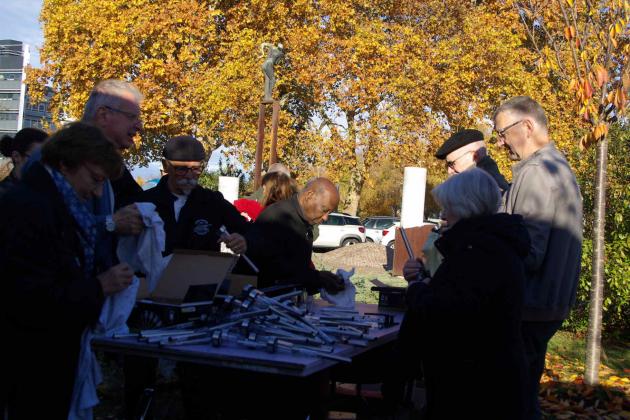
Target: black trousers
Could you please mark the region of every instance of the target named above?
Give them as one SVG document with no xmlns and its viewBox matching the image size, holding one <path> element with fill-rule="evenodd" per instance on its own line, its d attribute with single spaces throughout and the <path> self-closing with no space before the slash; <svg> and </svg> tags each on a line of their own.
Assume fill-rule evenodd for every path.
<svg viewBox="0 0 630 420">
<path fill-rule="evenodd" d="M 125 416 L 127 420 L 135 420 L 138 416 L 140 407 L 139 404 L 142 398 L 145 388 L 155 388 L 157 376 L 158 359 L 146 357 L 129 355 L 125 355 L 123 367 L 124 379 L 124 390 Z M 153 419 L 152 408 L 147 415 L 146 419 Z"/>
<path fill-rule="evenodd" d="M 538 322 L 522 321 L 522 335 L 525 349 L 526 363 L 525 375 L 526 381 L 524 389 L 525 418 L 535 420 L 542 418 L 538 397 L 540 380 L 545 366 L 545 358 L 548 342 L 562 325 L 562 321 L 548 321 Z"/>
</svg>

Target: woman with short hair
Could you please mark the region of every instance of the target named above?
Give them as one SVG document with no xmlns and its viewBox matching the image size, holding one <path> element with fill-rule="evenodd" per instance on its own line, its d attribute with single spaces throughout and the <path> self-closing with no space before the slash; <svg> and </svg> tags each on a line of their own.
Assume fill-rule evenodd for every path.
<svg viewBox="0 0 630 420">
<path fill-rule="evenodd" d="M 55 133 L 42 149 L 41 162 L 34 162 L 25 172 L 19 185 L 7 193 L 0 209 L 0 266 L 3 272 L 0 287 L 0 329 L 3 333 L 4 358 L 2 364 L 2 390 L 7 402 L 8 419 L 68 418 L 83 331 L 98 320 L 105 297 L 125 289 L 132 281 L 133 272 L 127 264 L 119 264 L 111 268 L 101 266 L 95 255 L 97 236 L 94 216 L 88 207 L 93 197 L 102 194 L 104 181 L 120 175 L 123 159 L 98 128 L 84 123 L 75 123 Z"/>
<path fill-rule="evenodd" d="M 0 182 L 0 198 L 15 185 L 17 184 L 21 177 L 22 168 L 25 162 L 29 159 L 30 155 L 44 143 L 48 136 L 45 131 L 35 128 L 24 128 L 16 133 L 13 137 L 5 134 L 0 141 L 0 153 L 6 157 L 11 159 L 13 165 L 13 169 L 7 177 Z"/>
<path fill-rule="evenodd" d="M 409 260 L 404 267 L 404 275 L 409 284 L 407 292 L 408 309 L 406 331 L 400 333 L 405 337 L 414 336 L 413 340 L 404 341 L 403 345 L 416 345 L 422 362 L 427 392 L 427 418 L 491 418 L 516 419 L 521 417 L 521 387 L 524 356 L 520 330 L 524 275 L 523 259 L 529 250 L 529 237 L 520 216 L 496 213 L 500 204 L 501 195 L 495 180 L 483 170 L 474 168 L 452 177 L 431 191 L 449 227 L 434 244 L 445 258 L 433 277 L 429 276 L 419 260 Z"/>
</svg>

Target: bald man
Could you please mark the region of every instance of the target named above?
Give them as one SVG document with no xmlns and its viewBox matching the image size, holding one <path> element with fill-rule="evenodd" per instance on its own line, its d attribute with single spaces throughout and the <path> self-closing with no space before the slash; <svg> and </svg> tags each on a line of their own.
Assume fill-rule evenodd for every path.
<svg viewBox="0 0 630 420">
<path fill-rule="evenodd" d="M 313 227 L 326 220 L 328 216 L 339 204 L 339 194 L 334 184 L 326 178 L 316 178 L 307 183 L 303 190 L 289 199 L 275 203 L 265 209 L 258 217 L 251 232 L 246 238 L 250 247 L 249 255 L 254 259 L 260 270 L 259 277 L 259 287 L 267 287 L 280 284 L 298 283 L 304 285 L 310 294 L 317 293 L 321 287 L 332 293 L 343 290 L 343 281 L 336 275 L 327 271 L 317 271 L 311 263 L 313 236 Z"/>
</svg>

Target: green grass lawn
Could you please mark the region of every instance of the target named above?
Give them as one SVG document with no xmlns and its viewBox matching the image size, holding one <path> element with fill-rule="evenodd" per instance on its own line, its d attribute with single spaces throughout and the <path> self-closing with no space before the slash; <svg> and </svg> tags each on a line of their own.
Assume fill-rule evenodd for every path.
<svg viewBox="0 0 630 420">
<path fill-rule="evenodd" d="M 567 331 L 558 331 L 548 344 L 548 353 L 563 358 L 565 368 L 573 374 L 583 374 L 584 364 L 586 353 L 586 338 Z M 620 377 L 628 377 L 628 370 L 630 370 L 630 343 L 614 342 L 605 340 L 602 346 L 601 363 L 606 367 L 603 371 L 605 375 L 612 375 Z"/>
</svg>

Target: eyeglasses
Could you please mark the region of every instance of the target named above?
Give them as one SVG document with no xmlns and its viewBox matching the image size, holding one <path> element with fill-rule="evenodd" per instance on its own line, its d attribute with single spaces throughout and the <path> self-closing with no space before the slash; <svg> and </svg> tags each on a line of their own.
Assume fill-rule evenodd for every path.
<svg viewBox="0 0 630 420">
<path fill-rule="evenodd" d="M 500 139 L 504 139 L 505 137 L 505 133 L 511 128 L 515 126 L 524 121 L 525 120 L 519 120 L 515 122 L 502 129 L 495 129 L 498 138 Z"/>
<path fill-rule="evenodd" d="M 172 167 L 175 174 L 181 176 L 187 175 L 190 171 L 191 172 L 196 175 L 202 174 L 203 170 L 203 169 L 202 165 L 196 166 L 191 167 L 182 165 L 176 165 L 174 164 L 170 161 L 168 161 L 169 165 Z"/>
<path fill-rule="evenodd" d="M 466 155 L 474 152 L 471 150 L 464 153 L 455 159 L 451 161 L 446 160 L 446 164 L 447 168 L 455 169 L 455 163 L 460 159 Z"/>
<path fill-rule="evenodd" d="M 139 119 L 139 114 L 129 112 L 108 106 L 103 106 L 107 109 L 111 111 L 119 113 L 123 115 L 129 119 L 131 121 L 135 121 Z"/>
</svg>

